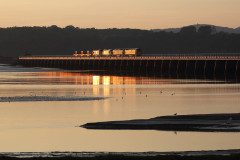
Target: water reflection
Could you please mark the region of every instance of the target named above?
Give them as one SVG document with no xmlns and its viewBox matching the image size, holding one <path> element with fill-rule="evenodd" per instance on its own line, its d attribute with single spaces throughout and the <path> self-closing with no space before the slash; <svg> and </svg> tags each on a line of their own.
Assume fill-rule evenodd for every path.
<svg viewBox="0 0 240 160">
<path fill-rule="evenodd" d="M 100 85 L 100 76 L 92 76 L 93 78 L 93 85 Z"/>
<path fill-rule="evenodd" d="M 25 81 L 28 81 L 34 83 L 61 84 L 70 83 L 80 85 L 106 85 L 104 86 L 111 85 L 122 85 L 147 84 L 145 85 L 150 84 L 152 85 L 157 84 L 190 84 L 211 83 L 236 83 L 236 81 L 228 81 L 225 79 L 221 80 L 211 79 L 178 79 L 172 78 L 158 77 L 152 76 L 148 77 L 134 76 L 120 75 L 116 76 L 112 75 L 101 75 L 88 73 L 72 72 L 63 72 L 57 71 L 59 72 L 45 72 L 25 73 L 21 75 L 25 77 Z M 40 79 L 39 79 L 40 76 L 42 78 Z M 38 77 L 38 78 L 37 80 L 36 77 Z"/>
</svg>

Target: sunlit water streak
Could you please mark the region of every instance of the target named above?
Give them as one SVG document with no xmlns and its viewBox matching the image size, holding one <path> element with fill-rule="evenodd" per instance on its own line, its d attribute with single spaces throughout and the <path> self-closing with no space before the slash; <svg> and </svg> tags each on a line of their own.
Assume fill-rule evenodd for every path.
<svg viewBox="0 0 240 160">
<path fill-rule="evenodd" d="M 240 85 L 236 83 L 234 84 L 228 84 L 223 81 L 210 80 L 182 79 L 166 79 L 155 77 L 123 76 L 114 76 L 75 72 L 70 72 L 53 69 L 55 70 L 36 68 L 32 69 L 28 68 L 0 66 L 0 97 L 28 96 L 35 95 L 39 96 L 90 97 L 111 97 L 105 100 L 95 101 L 47 102 L 28 102 L 0 103 L 0 150 L 5 152 L 26 151 L 126 151 L 171 151 L 194 150 L 236 149 L 240 147 L 239 133 L 199 133 L 150 131 L 112 131 L 88 130 L 76 127 L 88 122 L 132 119 L 157 117 L 162 115 L 185 114 L 214 113 L 236 113 L 240 112 L 239 100 L 240 96 Z"/>
</svg>

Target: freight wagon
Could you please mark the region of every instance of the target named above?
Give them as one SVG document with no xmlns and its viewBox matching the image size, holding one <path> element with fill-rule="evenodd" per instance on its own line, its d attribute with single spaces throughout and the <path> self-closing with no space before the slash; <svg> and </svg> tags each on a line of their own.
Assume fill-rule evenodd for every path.
<svg viewBox="0 0 240 160">
<path fill-rule="evenodd" d="M 136 48 L 134 49 L 125 49 L 125 56 L 140 56 L 141 53 L 140 49 Z"/>
<path fill-rule="evenodd" d="M 114 50 L 109 49 L 105 49 L 104 51 L 103 49 L 102 56 L 111 56 L 113 51 Z"/>
<path fill-rule="evenodd" d="M 113 54 L 111 55 L 116 56 L 124 56 L 125 51 L 124 53 L 125 50 L 121 49 L 120 49 L 114 49 L 113 52 Z"/>
<path fill-rule="evenodd" d="M 101 56 L 103 52 L 103 50 L 93 50 L 92 55 L 95 56 Z"/>
</svg>

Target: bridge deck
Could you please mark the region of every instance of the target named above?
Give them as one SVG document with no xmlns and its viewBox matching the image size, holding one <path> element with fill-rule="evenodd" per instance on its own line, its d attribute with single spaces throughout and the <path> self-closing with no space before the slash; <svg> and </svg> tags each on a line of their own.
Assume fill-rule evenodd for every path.
<svg viewBox="0 0 240 160">
<path fill-rule="evenodd" d="M 20 59 L 18 60 L 240 60 L 240 56 L 154 56 L 146 57 L 148 56 L 134 57 L 83 57 L 65 56 L 23 56 L 18 58 Z"/>
</svg>

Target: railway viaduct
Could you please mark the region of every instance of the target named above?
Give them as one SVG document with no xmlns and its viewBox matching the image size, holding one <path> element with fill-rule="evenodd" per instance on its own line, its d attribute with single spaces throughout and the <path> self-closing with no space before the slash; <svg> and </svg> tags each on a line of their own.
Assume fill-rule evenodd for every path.
<svg viewBox="0 0 240 160">
<path fill-rule="evenodd" d="M 235 56 L 225 55 L 207 55 L 203 56 L 185 55 L 175 55 L 171 56 L 167 56 L 157 56 L 125 57 L 85 57 L 63 56 L 23 56 L 18 58 L 18 64 L 28 67 L 39 67 L 56 68 L 60 68 L 70 70 L 102 70 L 112 72 L 124 72 L 140 74 L 142 73 L 149 74 L 162 75 L 169 76 L 201 76 L 232 77 L 240 77 L 240 55 Z"/>
</svg>

